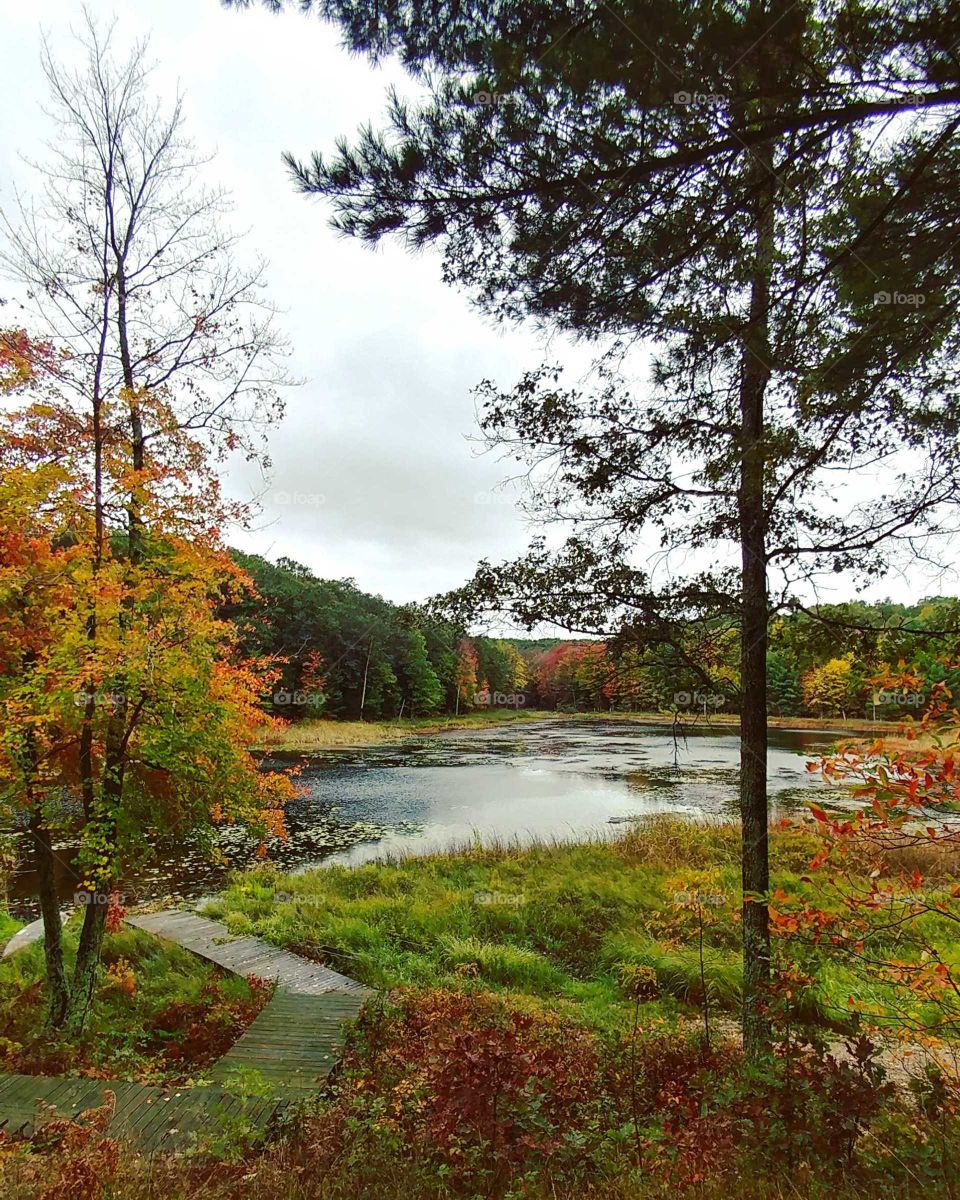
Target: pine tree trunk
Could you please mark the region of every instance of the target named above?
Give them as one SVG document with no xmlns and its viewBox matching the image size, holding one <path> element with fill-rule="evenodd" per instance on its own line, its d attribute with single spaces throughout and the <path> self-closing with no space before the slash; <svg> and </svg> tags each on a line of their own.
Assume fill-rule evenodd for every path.
<svg viewBox="0 0 960 1200">
<path fill-rule="evenodd" d="M 768 613 L 763 476 L 763 415 L 766 374 L 748 344 L 742 366 L 741 407 L 743 451 L 739 508 L 741 543 L 741 707 L 740 803 L 742 832 L 743 1042 L 748 1058 L 760 1056 L 769 1046 L 769 1027 L 763 1008 L 770 975 L 769 913 L 766 898 L 769 888 L 767 761 L 766 664 Z M 766 282 L 760 270 L 752 285 L 751 321 L 759 318 L 766 333 Z M 750 338 L 759 350 L 759 338 Z"/>
<path fill-rule="evenodd" d="M 740 796 L 742 835 L 743 1036 L 746 1053 L 753 1058 L 764 1051 L 769 1041 L 768 1024 L 762 1010 L 770 973 L 769 915 L 766 898 L 769 888 L 767 775 L 767 721 L 765 699 L 765 671 L 767 624 L 766 574 L 761 535 L 754 523 L 742 545 L 742 586 L 741 721 Z M 740 510 L 749 519 L 753 508 L 749 503 Z"/>
<path fill-rule="evenodd" d="M 743 1039 L 746 1056 L 754 1060 L 770 1050 L 770 1028 L 766 1005 L 770 979 L 769 870 L 767 772 L 767 647 L 769 608 L 767 588 L 767 517 L 765 509 L 765 395 L 771 372 L 770 302 L 775 249 L 775 217 L 778 194 L 774 141 L 756 144 L 750 158 L 752 246 L 749 313 L 742 341 L 740 369 L 740 477 L 738 515 L 741 550 L 741 729 L 740 800 L 742 835 Z M 760 36 L 744 60 L 741 81 L 744 95 L 761 123 L 768 117 L 769 97 L 777 93 L 776 60 Z M 790 0 L 751 0 L 749 20 L 766 34 L 789 9 Z"/>
<path fill-rule="evenodd" d="M 759 185 L 755 216 L 756 241 L 749 316 L 741 363 L 740 405 L 741 427 L 741 475 L 738 504 L 741 551 L 741 726 L 740 801 L 742 832 L 743 1040 L 748 1057 L 757 1057 L 769 1047 L 769 1025 L 763 1010 L 770 974 L 769 914 L 766 899 L 769 888 L 767 766 L 767 650 L 768 616 L 766 528 L 764 497 L 764 399 L 769 373 L 769 298 L 773 243 L 772 146 L 759 148 L 754 162 Z"/>
</svg>

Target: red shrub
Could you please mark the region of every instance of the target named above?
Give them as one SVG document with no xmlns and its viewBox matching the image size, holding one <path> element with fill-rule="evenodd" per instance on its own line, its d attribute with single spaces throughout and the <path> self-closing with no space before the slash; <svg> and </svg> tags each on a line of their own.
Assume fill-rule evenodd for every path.
<svg viewBox="0 0 960 1200">
<path fill-rule="evenodd" d="M 597 1127 L 599 1054 L 595 1038 L 579 1026 L 555 1016 L 533 1016 L 510 1010 L 492 999 L 436 990 L 415 996 L 398 992 L 393 1007 L 368 1014 L 363 1023 L 360 1037 L 348 1059 L 344 1088 L 362 1108 L 365 1096 L 374 1092 L 386 1111 L 385 1126 L 427 1152 L 458 1168 L 470 1163 L 494 1170 L 572 1152 L 571 1133 L 579 1134 L 577 1156 L 588 1152 L 589 1138 L 582 1135 Z"/>
</svg>

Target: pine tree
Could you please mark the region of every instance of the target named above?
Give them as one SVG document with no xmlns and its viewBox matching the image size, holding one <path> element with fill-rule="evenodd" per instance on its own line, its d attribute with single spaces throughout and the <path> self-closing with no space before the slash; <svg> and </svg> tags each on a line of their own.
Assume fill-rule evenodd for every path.
<svg viewBox="0 0 960 1200">
<path fill-rule="evenodd" d="M 373 718 L 384 717 L 389 718 L 396 715 L 399 707 L 399 698 L 397 690 L 397 677 L 388 661 L 384 658 L 376 658 L 369 669 L 366 697 L 366 709 Z"/>
<path fill-rule="evenodd" d="M 768 703 L 769 710 L 778 715 L 798 715 L 801 707 L 802 697 L 799 671 L 790 656 L 782 652 L 771 651 L 767 657 Z"/>
</svg>

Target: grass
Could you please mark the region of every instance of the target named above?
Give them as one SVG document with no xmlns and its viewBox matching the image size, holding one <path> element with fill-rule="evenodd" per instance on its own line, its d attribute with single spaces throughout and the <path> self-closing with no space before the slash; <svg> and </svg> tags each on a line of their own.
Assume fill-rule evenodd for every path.
<svg viewBox="0 0 960 1200">
<path fill-rule="evenodd" d="M 354 867 L 334 867 L 286 877 L 264 869 L 241 875 L 204 910 L 236 933 L 252 933 L 328 964 L 378 989 L 433 987 L 496 993 L 531 1011 L 559 1011 L 597 1029 L 613 1029 L 631 1017 L 631 1003 L 621 983 L 625 968 L 648 967 L 656 982 L 642 1015 L 674 1022 L 697 1018 L 704 1001 L 697 937 L 696 893 L 703 895 L 705 997 L 713 1011 L 734 1014 L 740 997 L 739 892 L 739 831 L 734 825 L 691 823 L 660 816 L 641 823 L 613 843 L 465 846 L 452 852 Z M 841 1030 L 851 1026 L 847 998 L 857 985 L 841 963 L 800 950 L 800 966 L 813 978 L 800 1009 L 809 1020 Z M 813 886 L 802 878 L 818 843 L 813 831 L 794 830 L 775 833 L 772 849 L 774 886 L 814 901 Z M 946 961 L 960 961 L 960 940 L 946 927 L 939 938 Z M 957 866 L 952 858 L 929 863 L 931 886 Z"/>
<path fill-rule="evenodd" d="M 46 999 L 44 992 L 42 945 L 34 944 L 0 962 L 0 1070 L 32 1074 L 81 1073 L 104 1079 L 129 1078 L 144 1082 L 182 1082 L 196 1078 L 228 1049 L 270 997 L 270 986 L 251 986 L 244 978 L 225 973 L 181 949 L 142 931 L 124 930 L 105 936 L 103 967 L 92 1011 L 82 1033 L 71 1041 L 52 1036 L 44 1026 Z M 75 952 L 78 922 L 67 925 L 65 947 L 69 966 Z"/>
<path fill-rule="evenodd" d="M 16 852 L 8 834 L 0 835 L 0 896 L 6 896 L 17 858 Z M 0 904 L 0 949 L 4 946 L 23 924 L 9 913 L 1 902 Z"/>
<path fill-rule="evenodd" d="M 306 753 L 341 747 L 350 747 L 398 741 L 407 737 L 459 729 L 482 728 L 519 722 L 550 720 L 584 721 L 599 720 L 620 720 L 643 724 L 669 725 L 674 718 L 671 712 L 645 713 L 621 712 L 565 712 L 554 710 L 530 710 L 506 708 L 492 708 L 472 711 L 458 716 L 438 716 L 382 721 L 342 721 L 331 719 L 307 720 L 264 727 L 256 737 L 253 749 Z M 768 717 L 771 728 L 842 729 L 851 733 L 891 734 L 902 729 L 902 723 L 853 719 L 797 717 Z M 716 713 L 705 718 L 696 714 L 683 714 L 682 723 L 685 728 L 739 727 L 739 715 Z"/>
<path fill-rule="evenodd" d="M 736 827 L 660 817 L 627 830 L 616 842 L 466 845 L 444 854 L 285 876 L 263 869 L 242 874 L 204 910 L 238 933 L 252 933 L 338 968 L 393 996 L 369 1005 L 326 1092 L 289 1123 L 280 1141 L 257 1150 L 243 1149 L 224 1162 L 116 1155 L 95 1131 L 29 1151 L 0 1146 L 0 1194 L 11 1200 L 77 1194 L 77 1180 L 91 1181 L 84 1200 L 329 1200 L 472 1199 L 591 1200 L 756 1200 L 953 1199 L 958 1182 L 960 1129 L 949 1097 L 934 1115 L 830 1058 L 796 1057 L 752 1075 L 735 1043 L 721 1041 L 710 1051 L 676 1028 L 695 1023 L 704 998 L 692 894 L 703 897 L 706 993 L 714 1013 L 733 1013 L 739 1002 L 739 834 Z M 171 975 L 187 970 L 186 992 L 196 1000 L 200 963 L 175 951 L 164 966 L 149 966 L 158 944 L 134 933 L 110 944 L 110 954 L 136 961 L 144 999 L 152 993 L 169 1011 Z M 804 965 L 815 977 L 798 1010 L 812 1024 L 837 1026 L 855 980 L 844 963 L 819 950 Z M 808 895 L 802 876 L 819 841 L 811 828 L 774 831 L 772 856 L 775 885 Z M 941 853 L 917 864 L 935 885 L 954 879 L 957 859 Z M 130 1011 L 102 1008 L 96 1034 L 106 1042 Z M 940 947 L 947 960 L 959 957 L 953 929 L 943 928 Z M 730 1020 L 714 1024 L 714 1037 L 733 1027 Z"/>
<path fill-rule="evenodd" d="M 655 986 L 643 1014 L 676 1022 L 699 1017 L 705 1000 L 714 1012 L 735 1014 L 740 1001 L 739 886 L 739 832 L 735 825 L 690 823 L 666 816 L 644 821 L 614 842 L 465 846 L 453 852 L 348 868 L 339 866 L 284 878 L 266 869 L 239 876 L 207 911 L 237 933 L 251 933 L 332 965 L 375 988 L 434 987 L 496 992 L 530 1010 L 557 1010 L 598 1029 L 611 1029 L 629 1018 L 632 1008 L 621 982 L 625 968 L 644 967 L 654 974 Z M 798 1007 L 804 1019 L 842 1032 L 852 1026 L 848 999 L 865 987 L 846 963 L 812 948 L 775 941 L 781 965 L 796 966 L 812 979 Z M 819 844 L 813 830 L 775 831 L 772 840 L 773 886 L 828 909 L 839 902 L 806 879 L 808 864 Z M 951 883 L 960 865 L 956 849 L 933 846 L 907 853 L 899 868 L 920 871 L 931 888 Z M 960 965 L 960 936 L 949 922 L 926 919 L 944 962 Z M 703 895 L 704 957 L 702 982 L 695 896 Z M 885 997 L 874 981 L 869 999 L 881 1005 Z"/>
<path fill-rule="evenodd" d="M 23 923 L 7 912 L 4 908 L 0 907 L 0 947 L 4 946 L 17 931 L 22 927 Z M 2 888 L 2 881 L 0 881 L 0 888 Z"/>
<path fill-rule="evenodd" d="M 370 1161 L 362 1171 L 340 1159 L 328 1164 L 313 1136 L 313 1122 L 309 1122 L 306 1137 L 289 1139 L 235 1164 L 212 1164 L 165 1156 L 146 1158 L 124 1150 L 120 1165 L 103 1173 L 104 1191 L 83 1191 L 83 1200 L 257 1200 L 442 1200 L 458 1194 L 474 1199 L 470 1192 L 458 1192 L 449 1177 L 426 1178 L 423 1168 L 397 1154 L 393 1162 Z M 510 1196 L 533 1200 L 735 1200 L 865 1200 L 954 1200 L 953 1183 L 913 1171 L 909 1162 L 901 1173 L 886 1178 L 879 1170 L 865 1188 L 863 1180 L 838 1181 L 834 1174 L 820 1179 L 818 1165 L 801 1161 L 787 1176 L 772 1180 L 746 1171 L 738 1176 L 706 1180 L 689 1189 L 678 1187 L 676 1180 L 633 1168 L 627 1162 L 617 1174 L 566 1183 L 543 1172 L 532 1172 Z M 0 1159 L 0 1182 L 5 1200 L 50 1200 L 54 1197 L 82 1195 L 66 1184 L 74 1182 L 76 1162 L 96 1167 L 95 1153 L 86 1162 L 76 1154 L 44 1155 L 10 1152 Z M 499 1191 L 479 1194 L 488 1197 L 505 1194 Z"/>
<path fill-rule="evenodd" d="M 782 716 L 768 715 L 767 723 L 770 728 L 843 730 L 858 733 L 873 732 L 877 734 L 894 733 L 903 728 L 903 721 L 872 720 L 837 716 L 826 718 L 806 716 Z M 652 712 L 607 711 L 560 714 L 568 719 L 599 720 L 611 719 L 635 722 L 639 724 L 672 724 L 675 715 L 672 711 Z M 739 713 L 714 712 L 704 717 L 702 713 L 681 712 L 678 719 L 684 728 L 739 727 L 740 721 Z"/>
<path fill-rule="evenodd" d="M 565 715 L 554 711 L 492 708 L 474 711 L 457 716 L 436 716 L 378 721 L 342 721 L 331 719 L 307 720 L 264 727 L 256 737 L 253 749 L 308 753 L 319 750 L 394 742 L 407 737 L 459 729 L 481 728 L 534 720 L 556 719 Z"/>
</svg>

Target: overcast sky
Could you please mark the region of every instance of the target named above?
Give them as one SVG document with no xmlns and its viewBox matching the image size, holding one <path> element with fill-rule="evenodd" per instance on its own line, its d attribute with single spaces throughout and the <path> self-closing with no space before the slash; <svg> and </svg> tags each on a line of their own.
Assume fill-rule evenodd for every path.
<svg viewBox="0 0 960 1200">
<path fill-rule="evenodd" d="M 367 120 L 380 125 L 387 85 L 411 86 L 395 64 L 378 70 L 340 48 L 336 31 L 310 16 L 225 11 L 217 0 L 91 0 L 90 8 L 105 19 L 118 14 L 117 46 L 149 34 L 157 67 L 153 83 L 161 96 L 184 92 L 187 130 L 201 150 L 215 152 L 208 182 L 227 185 L 234 197 L 233 226 L 249 230 L 249 250 L 268 259 L 270 296 L 284 311 L 282 322 L 293 346 L 291 372 L 306 382 L 287 396 L 287 416 L 271 437 L 272 474 L 266 481 L 242 463 L 230 468 L 227 489 L 240 498 L 263 497 L 257 530 L 230 539 L 271 559 L 287 554 L 323 576 L 355 578 L 361 587 L 400 602 L 421 599 L 466 581 L 481 556 L 495 560 L 522 552 L 529 532 L 509 489 L 498 490 L 511 465 L 479 452 L 472 389 L 484 377 L 508 385 L 545 356 L 532 331 L 496 329 L 440 280 L 440 260 L 432 252 L 415 257 L 393 244 L 373 250 L 330 231 L 326 202 L 296 195 L 281 163 L 281 151 L 327 150 Z M 0 204 L 10 201 L 12 183 L 32 184 L 20 154 L 40 155 L 49 130 L 39 58 L 40 30 L 46 30 L 55 52 L 71 48 L 71 26 L 79 27 L 82 0 L 0 0 L 4 34 L 0 47 L 5 116 L 0 129 Z M 956 591 L 957 581 L 922 581 L 893 576 L 868 594 L 910 601 L 939 590 Z M 852 597 L 852 581 L 837 579 L 830 600 Z M 556 343 L 548 357 L 584 362 Z"/>
<path fill-rule="evenodd" d="M 325 576 L 353 576 L 361 587 L 397 601 L 417 600 L 466 581 L 479 557 L 510 557 L 527 545 L 526 526 L 509 493 L 496 490 L 511 469 L 468 439 L 477 435 L 472 388 L 486 376 L 507 384 L 542 357 L 534 335 L 496 329 L 441 281 L 437 255 L 412 256 L 395 245 L 374 250 L 338 236 L 328 227 L 326 203 L 295 194 L 279 158 L 284 149 L 305 155 L 383 113 L 385 88 L 392 82 L 411 87 L 397 66 L 377 70 L 340 48 L 336 32 L 315 18 L 224 10 L 216 0 L 92 0 L 94 14 L 118 15 L 117 46 L 149 33 L 158 92 L 171 95 L 182 88 L 187 130 L 201 149 L 216 152 L 209 182 L 222 182 L 234 194 L 233 226 L 249 230 L 249 248 L 268 259 L 269 296 L 285 311 L 281 321 L 292 342 L 291 373 L 306 381 L 287 395 L 287 416 L 271 435 L 272 477 L 266 482 L 243 463 L 231 468 L 228 485 L 237 496 L 262 495 L 263 512 L 255 532 L 231 539 L 272 558 L 288 554 Z M 41 27 L 55 48 L 70 49 L 70 26 L 79 27 L 81 0 L 0 0 L 4 34 L 0 47 L 5 116 L 0 129 L 0 202 L 9 202 L 12 184 L 32 185 L 20 154 L 42 155 L 38 146 L 49 133 L 39 55 Z"/>
</svg>

